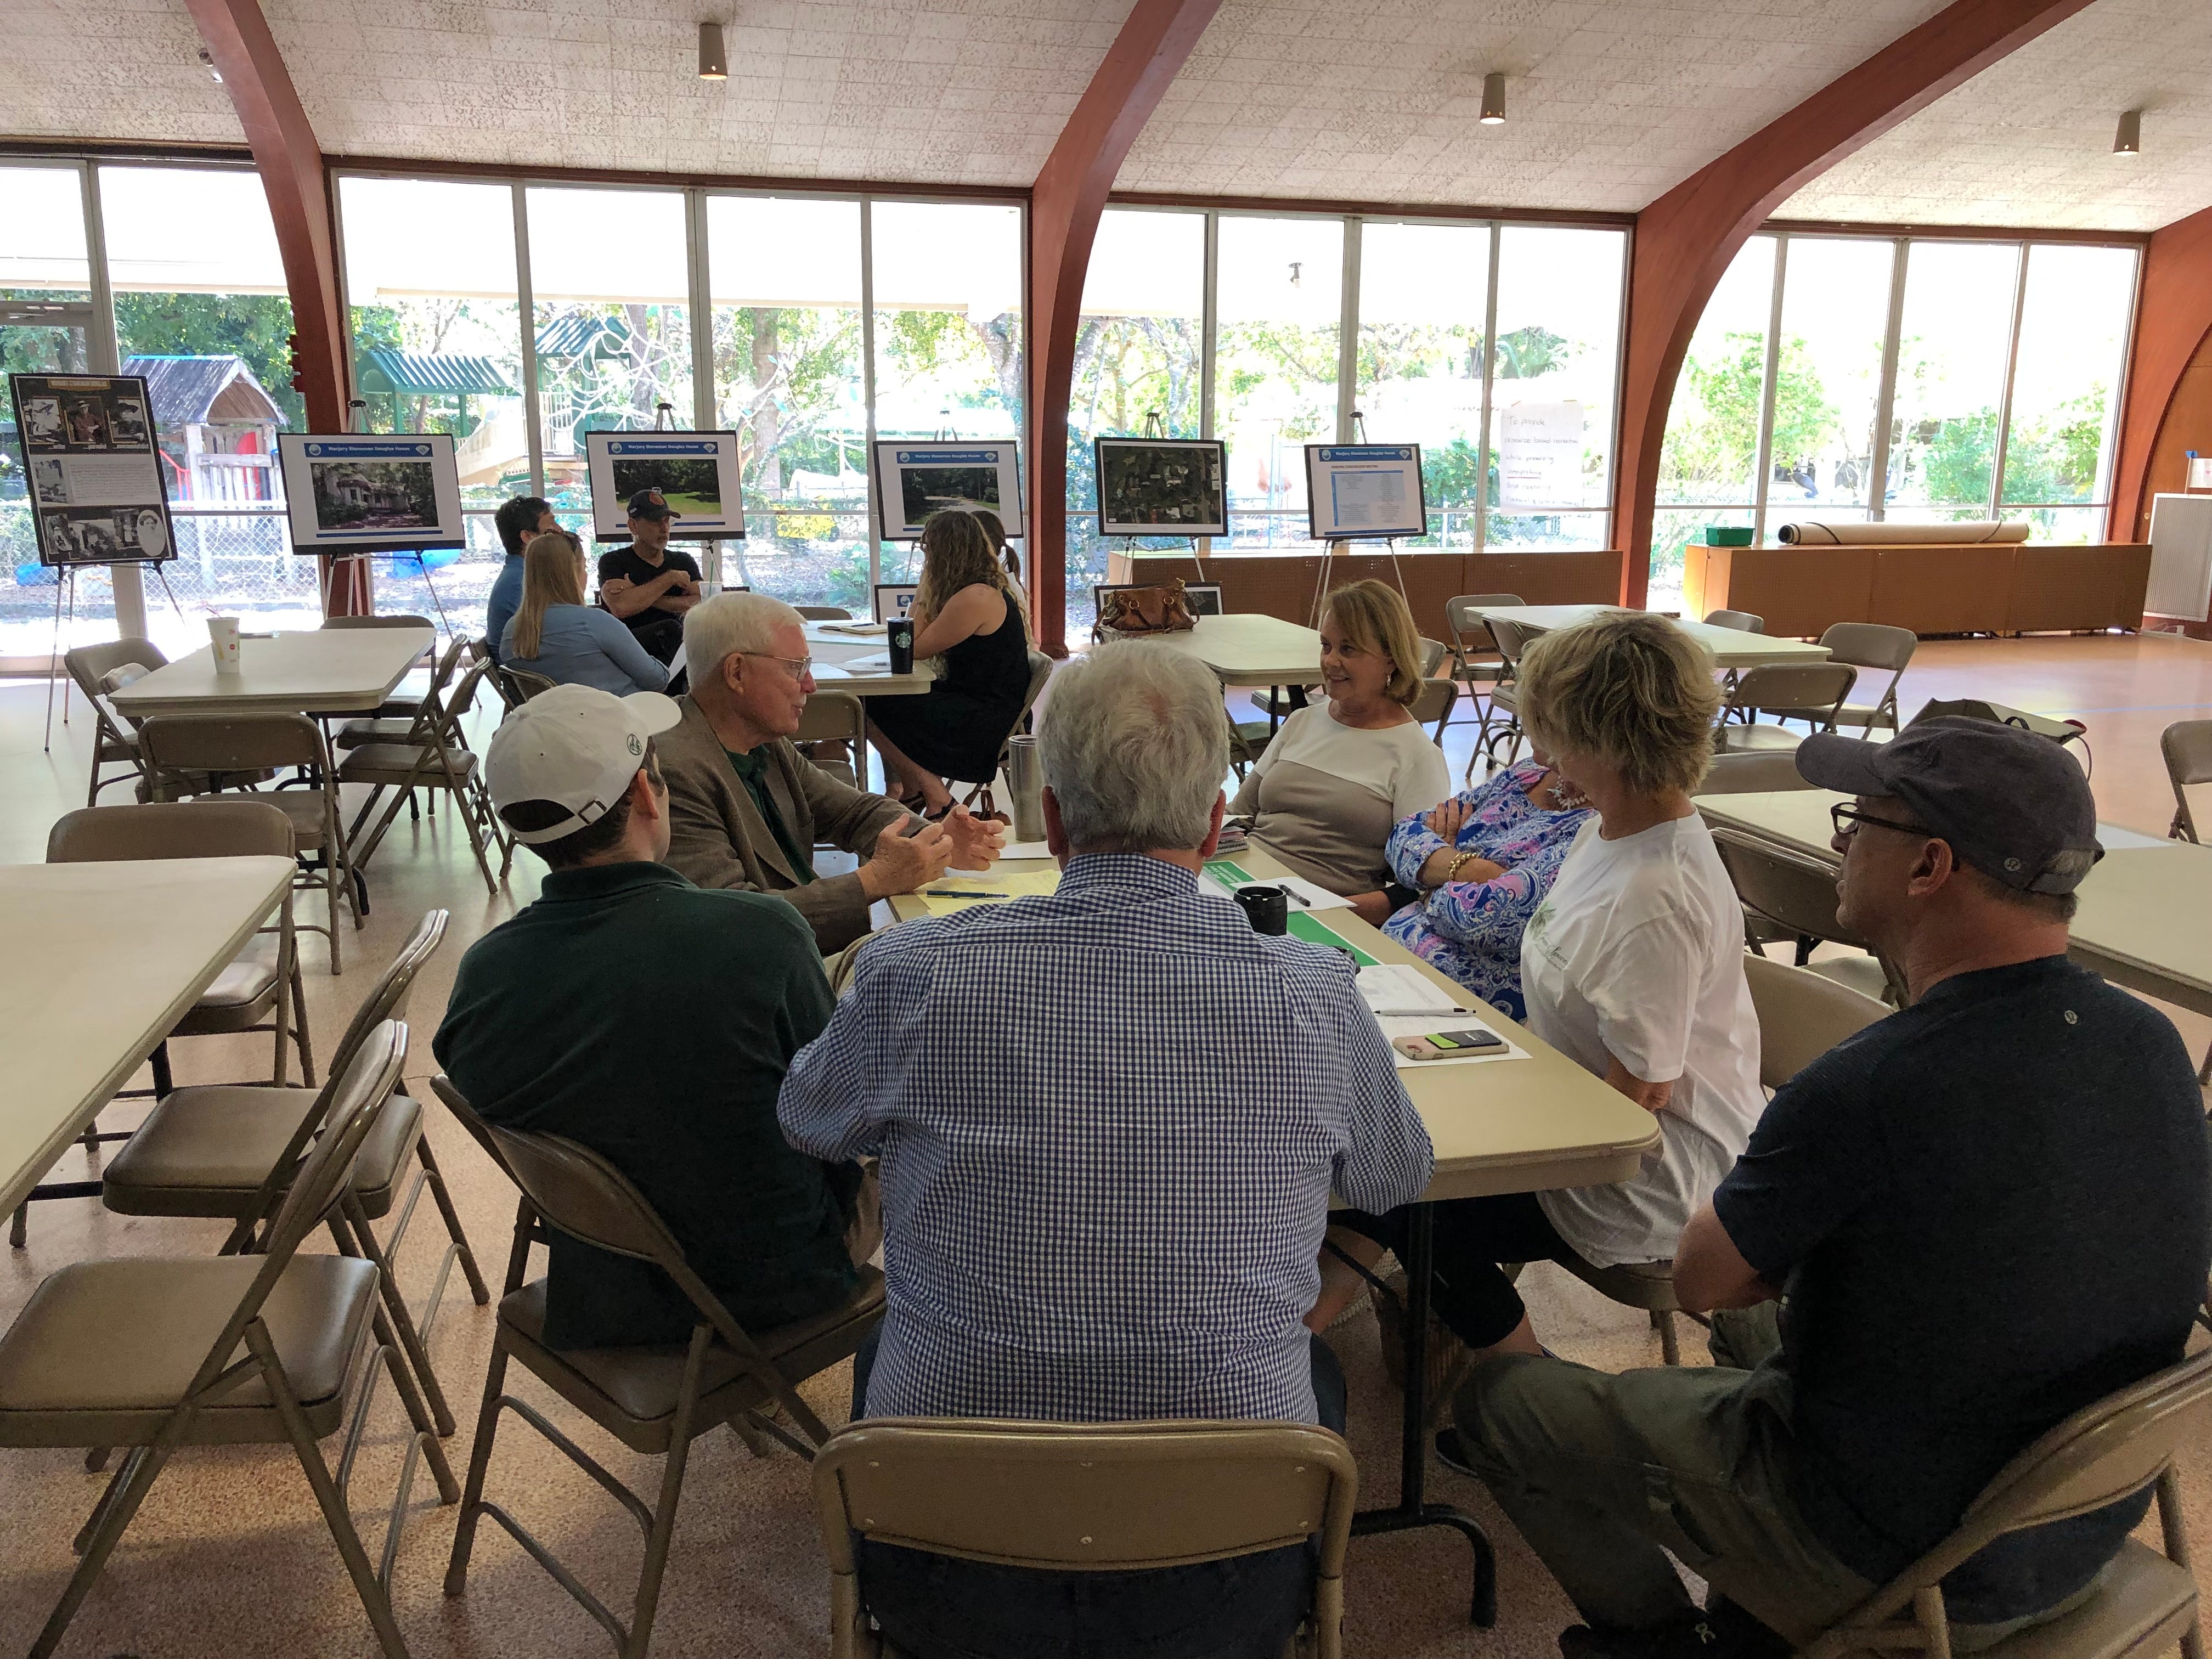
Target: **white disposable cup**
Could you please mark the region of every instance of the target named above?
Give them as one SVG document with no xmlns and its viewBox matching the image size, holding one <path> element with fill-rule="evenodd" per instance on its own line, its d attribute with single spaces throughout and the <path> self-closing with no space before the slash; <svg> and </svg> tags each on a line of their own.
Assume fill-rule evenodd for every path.
<svg viewBox="0 0 2212 1659">
<path fill-rule="evenodd" d="M 216 672 L 221 674 L 236 675 L 241 672 L 239 618 L 231 617 L 212 617 L 208 619 L 212 653 Z"/>
</svg>

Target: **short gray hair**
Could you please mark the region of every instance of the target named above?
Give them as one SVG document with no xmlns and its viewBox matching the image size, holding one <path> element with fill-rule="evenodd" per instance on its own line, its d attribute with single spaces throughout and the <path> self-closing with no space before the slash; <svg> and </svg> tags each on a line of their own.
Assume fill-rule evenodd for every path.
<svg viewBox="0 0 2212 1659">
<path fill-rule="evenodd" d="M 1204 665 L 1159 642 L 1127 641 L 1106 642 L 1055 673 L 1039 737 L 1044 782 L 1053 789 L 1070 844 L 1078 852 L 1195 849 L 1206 841 L 1228 762 L 1227 722 L 1218 680 Z"/>
<path fill-rule="evenodd" d="M 774 634 L 785 624 L 803 625 L 804 618 L 790 605 L 765 594 L 746 592 L 726 592 L 703 600 L 685 614 L 684 633 L 687 671 L 694 685 L 717 678 L 720 665 L 733 653 L 753 652 L 774 654 Z"/>
</svg>

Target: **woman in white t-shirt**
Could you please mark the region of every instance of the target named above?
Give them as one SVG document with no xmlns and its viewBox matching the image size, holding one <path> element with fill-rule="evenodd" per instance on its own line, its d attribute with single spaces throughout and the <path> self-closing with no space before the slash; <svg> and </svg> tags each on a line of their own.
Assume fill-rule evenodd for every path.
<svg viewBox="0 0 2212 1659">
<path fill-rule="evenodd" d="M 1561 782 L 1595 807 L 1523 934 L 1521 966 L 1529 1030 L 1656 1116 L 1662 1139 L 1634 1177 L 1617 1184 L 1452 1201 L 1438 1206 L 1435 1223 L 1437 1314 L 1477 1351 L 1542 1352 L 1519 1297 L 1497 1263 L 1577 1257 L 1597 1266 L 1671 1261 L 1682 1227 L 1739 1157 L 1765 1103 L 1759 1082 L 1759 1033 L 1745 973 L 1742 908 L 1689 793 L 1707 769 L 1717 696 L 1710 664 L 1681 629 L 1650 613 L 1620 612 L 1540 637 L 1525 651 L 1516 675 L 1523 726 L 1556 763 Z"/>
<path fill-rule="evenodd" d="M 1350 899 L 1362 918 L 1379 927 L 1406 898 L 1389 890 L 1395 879 L 1384 854 L 1390 833 L 1400 818 L 1433 808 L 1451 793 L 1449 764 L 1410 712 L 1421 690 L 1419 637 L 1404 599 L 1387 584 L 1367 579 L 1332 592 L 1320 626 L 1324 699 L 1291 714 L 1250 771 L 1229 808 L 1229 815 L 1245 823 L 1249 839 L 1299 875 Z"/>
</svg>

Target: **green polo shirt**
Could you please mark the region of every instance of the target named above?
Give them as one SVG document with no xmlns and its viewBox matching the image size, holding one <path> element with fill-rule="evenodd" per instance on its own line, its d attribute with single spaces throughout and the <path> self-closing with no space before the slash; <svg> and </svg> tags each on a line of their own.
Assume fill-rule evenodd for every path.
<svg viewBox="0 0 2212 1659">
<path fill-rule="evenodd" d="M 842 1237 L 857 1170 L 823 1164 L 789 1146 L 776 1120 L 777 1093 L 791 1057 L 824 1028 L 834 1006 L 810 927 L 786 902 L 764 893 L 702 890 L 659 864 L 623 863 L 548 872 L 538 900 L 477 942 L 464 957 L 433 1050 L 459 1091 L 488 1121 L 570 1138 L 606 1156 L 653 1204 L 696 1270 L 741 1323 L 757 1331 L 834 1306 L 857 1281 Z M 687 1301 L 659 1268 L 556 1235 L 549 1273 L 546 1340 L 557 1348 L 682 1340 L 696 1321 Z"/>
</svg>

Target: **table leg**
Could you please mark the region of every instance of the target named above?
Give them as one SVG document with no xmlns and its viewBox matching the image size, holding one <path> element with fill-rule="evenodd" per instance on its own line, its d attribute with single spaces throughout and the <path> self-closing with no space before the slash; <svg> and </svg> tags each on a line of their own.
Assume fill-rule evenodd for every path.
<svg viewBox="0 0 2212 1659">
<path fill-rule="evenodd" d="M 1470 1621 L 1485 1629 L 1495 1625 L 1497 1577 L 1492 1545 L 1474 1519 L 1452 1506 L 1426 1502 L 1428 1326 L 1433 1274 L 1433 1206 L 1419 1202 L 1409 1207 L 1404 1262 L 1407 1285 L 1401 1492 L 1398 1504 L 1390 1509 L 1364 1510 L 1353 1517 L 1355 1536 L 1442 1526 L 1455 1528 L 1468 1540 L 1475 1556 Z"/>
</svg>

